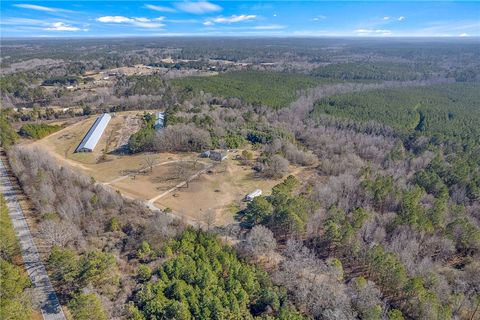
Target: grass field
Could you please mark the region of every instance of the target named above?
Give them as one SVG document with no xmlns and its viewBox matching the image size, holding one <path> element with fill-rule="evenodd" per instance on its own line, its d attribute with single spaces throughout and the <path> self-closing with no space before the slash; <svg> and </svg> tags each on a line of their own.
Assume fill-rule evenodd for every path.
<svg viewBox="0 0 480 320">
<path fill-rule="evenodd" d="M 187 90 L 200 91 L 208 92 L 218 96 L 229 98 L 234 97 L 239 98 L 248 103 L 259 105 L 264 105 L 276 108 L 281 108 L 286 106 L 297 98 L 299 90 L 306 89 L 324 83 L 331 83 L 331 81 L 319 79 L 311 76 L 299 74 L 268 72 L 252 71 L 241 71 L 224 73 L 217 76 L 205 77 L 189 77 L 172 80 L 171 82 L 174 86 L 181 87 Z"/>
</svg>

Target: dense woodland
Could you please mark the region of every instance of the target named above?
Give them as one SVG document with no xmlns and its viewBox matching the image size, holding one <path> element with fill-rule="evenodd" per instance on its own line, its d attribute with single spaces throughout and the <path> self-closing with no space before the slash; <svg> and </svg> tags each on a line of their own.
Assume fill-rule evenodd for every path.
<svg viewBox="0 0 480 320">
<path fill-rule="evenodd" d="M 21 51 L 7 40 L 2 48 L 11 57 L 2 61 L 2 100 L 6 107 L 28 106 L 26 110 L 5 109 L 0 119 L 2 146 L 10 146 L 9 159 L 14 172 L 35 208 L 39 234 L 52 250 L 46 264 L 61 300 L 75 319 L 106 318 L 151 319 L 253 319 L 478 319 L 480 315 L 480 114 L 478 42 L 473 40 L 389 41 L 370 40 L 246 39 L 241 43 L 232 39 L 144 39 L 127 42 L 114 39 L 107 41 L 86 40 L 80 47 L 76 41 L 26 41 Z M 19 133 L 35 139 L 56 130 L 43 124 L 43 120 L 138 109 L 164 109 L 166 128 L 154 131 L 154 114 L 142 113 L 142 127 L 129 138 L 129 152 L 178 152 L 246 148 L 256 152 L 242 152 L 241 163 L 249 165 L 259 178 L 279 179 L 272 192 L 254 199 L 237 212 L 235 225 L 203 231 L 188 228 L 168 214 L 152 214 L 141 202 L 133 202 L 82 175 L 56 163 L 47 153 L 14 144 L 19 138 L 10 125 L 29 121 Z M 90 90 L 64 90 L 61 81 L 85 76 L 85 72 L 143 63 L 168 69 L 147 75 L 117 75 L 111 84 Z M 314 174 L 302 181 L 289 174 L 289 165 L 308 167 Z M 212 66 L 209 59 L 224 59 L 246 65 L 217 64 L 219 75 L 201 74 Z M 47 109 L 48 105 L 79 108 L 82 112 L 61 114 Z M 167 66 L 160 60 L 168 58 L 200 61 Z M 56 85 L 46 88 L 41 84 L 52 80 Z M 23 286 L 14 299 L 22 299 Z"/>
<path fill-rule="evenodd" d="M 135 295 L 129 309 L 133 318 L 204 319 L 230 319 L 235 318 L 248 319 L 268 317 L 272 319 L 300 319 L 304 318 L 289 305 L 286 290 L 273 285 L 272 281 L 266 273 L 239 260 L 233 247 L 220 244 L 216 237 L 200 231 L 187 230 L 177 239 L 171 241 L 161 249 L 159 254 L 150 249 L 149 243 L 143 243 L 138 254 L 142 261 L 142 265 L 138 268 L 138 281 L 142 283 L 141 288 Z M 167 260 L 157 269 L 153 271 L 148 265 L 160 258 Z"/>
<path fill-rule="evenodd" d="M 264 72 L 254 71 L 256 72 L 240 72 L 226 73 L 221 75 L 204 78 L 194 77 L 177 79 L 172 81 L 173 85 L 182 87 L 185 91 L 208 92 L 218 96 L 222 96 L 226 98 L 238 98 L 250 104 L 268 106 L 275 108 L 280 108 L 285 106 L 294 101 L 299 90 L 312 87 L 321 83 L 321 80 L 310 76 L 300 74 Z"/>
<path fill-rule="evenodd" d="M 0 292 L 0 318 L 5 319 L 29 319 L 32 315 L 32 300 L 29 289 L 31 285 L 30 280 L 22 265 L 22 261 L 20 249 L 18 242 L 16 238 L 12 223 L 9 217 L 8 211 L 4 197 L 0 194 L 0 232 L 2 236 L 0 238 L 0 286 L 2 289 Z"/>
</svg>

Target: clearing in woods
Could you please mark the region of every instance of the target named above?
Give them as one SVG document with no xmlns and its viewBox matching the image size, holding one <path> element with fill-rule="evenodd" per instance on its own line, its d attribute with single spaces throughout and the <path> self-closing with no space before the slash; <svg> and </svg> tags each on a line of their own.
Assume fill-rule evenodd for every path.
<svg viewBox="0 0 480 320">
<path fill-rule="evenodd" d="M 96 181 L 107 184 L 127 197 L 148 202 L 161 209 L 169 208 L 176 214 L 192 222 L 206 223 L 216 225 L 225 225 L 234 222 L 234 212 L 245 205 L 243 199 L 246 194 L 258 188 L 263 190 L 264 194 L 269 194 L 271 188 L 282 180 L 262 179 L 257 177 L 249 165 L 242 165 L 240 161 L 234 160 L 235 156 L 241 154 L 242 150 L 228 151 L 228 159 L 220 163 L 199 157 L 198 153 L 161 153 L 123 154 L 119 152 L 127 141 L 129 136 L 139 128 L 142 111 L 129 111 L 115 114 L 112 118 L 94 151 L 90 153 L 74 153 L 75 149 L 96 118 L 96 115 L 70 126 L 32 144 L 48 151 L 61 163 L 71 166 L 94 178 Z M 290 173 L 302 178 L 308 176 L 312 170 L 291 166 Z M 179 185 L 191 179 L 187 184 Z"/>
</svg>

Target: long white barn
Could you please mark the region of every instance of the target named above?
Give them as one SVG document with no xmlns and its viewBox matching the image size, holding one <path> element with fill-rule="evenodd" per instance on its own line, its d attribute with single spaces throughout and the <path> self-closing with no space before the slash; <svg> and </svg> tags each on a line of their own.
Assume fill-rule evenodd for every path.
<svg viewBox="0 0 480 320">
<path fill-rule="evenodd" d="M 80 143 L 75 152 L 92 152 L 100 139 L 109 122 L 111 118 L 110 114 L 104 113 L 96 119 L 94 123 Z"/>
</svg>

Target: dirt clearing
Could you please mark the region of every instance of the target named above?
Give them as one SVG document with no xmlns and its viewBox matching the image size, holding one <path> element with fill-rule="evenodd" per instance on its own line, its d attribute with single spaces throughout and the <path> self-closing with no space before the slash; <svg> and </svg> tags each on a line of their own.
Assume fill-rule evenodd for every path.
<svg viewBox="0 0 480 320">
<path fill-rule="evenodd" d="M 235 152 L 229 152 L 227 161 L 219 162 L 201 158 L 198 153 L 155 153 L 129 154 L 120 152 L 130 136 L 139 128 L 142 111 L 120 112 L 113 116 L 93 153 L 74 153 L 75 149 L 95 120 L 96 116 L 83 120 L 32 144 L 50 152 L 62 163 L 73 167 L 120 192 L 125 196 L 143 201 L 161 209 L 169 208 L 175 215 L 204 224 L 215 225 L 226 225 L 234 222 L 234 213 L 247 205 L 243 200 L 245 195 L 260 188 L 265 196 L 270 193 L 272 187 L 283 180 L 277 180 L 258 178 L 250 166 L 242 165 L 241 161 L 233 160 Z M 304 179 L 312 170 L 290 166 L 290 173 Z M 242 150 L 237 150 L 236 154 L 240 154 Z"/>
</svg>

